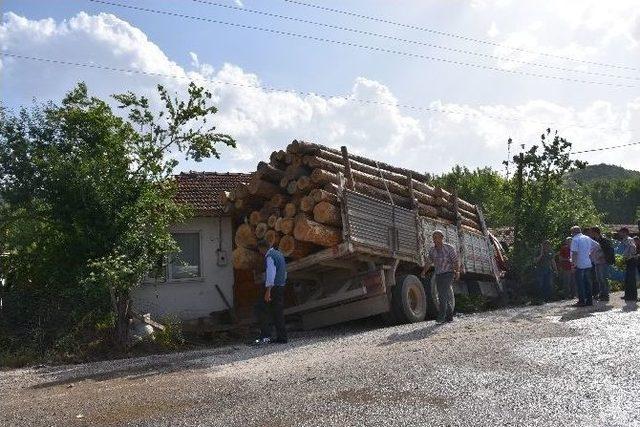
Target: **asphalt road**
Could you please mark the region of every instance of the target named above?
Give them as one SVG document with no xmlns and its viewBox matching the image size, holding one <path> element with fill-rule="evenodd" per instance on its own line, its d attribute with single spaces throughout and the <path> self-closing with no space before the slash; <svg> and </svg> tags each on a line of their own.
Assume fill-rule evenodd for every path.
<svg viewBox="0 0 640 427">
<path fill-rule="evenodd" d="M 609 305 L 601 303 L 592 308 L 574 308 L 565 302 L 458 317 L 454 323 L 438 327 L 433 322 L 387 327 L 373 320 L 293 336 L 292 343 L 256 349 L 240 346 L 73 366 L 49 367 L 0 372 L 0 426 L 74 426 L 97 425 L 175 426 L 217 425 L 222 426 L 255 426 L 436 425 L 469 426 L 510 425 L 625 426 L 640 425 L 640 315 L 635 304 L 625 305 L 616 294 Z"/>
</svg>

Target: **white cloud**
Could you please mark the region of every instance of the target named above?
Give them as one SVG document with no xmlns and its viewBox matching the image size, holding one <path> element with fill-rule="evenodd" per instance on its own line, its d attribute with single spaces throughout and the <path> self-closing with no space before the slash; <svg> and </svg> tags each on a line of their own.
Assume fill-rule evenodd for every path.
<svg viewBox="0 0 640 427">
<path fill-rule="evenodd" d="M 458 163 L 472 167 L 487 165 L 498 167 L 506 155 L 506 139 L 511 136 L 517 142 L 534 143 L 549 121 L 561 123 L 576 122 L 620 128 L 619 132 L 562 127 L 560 131 L 576 144 L 576 150 L 631 142 L 631 129 L 640 129 L 640 97 L 627 105 L 618 106 L 606 101 L 597 101 L 578 109 L 534 99 L 514 106 L 454 104 L 432 101 L 430 108 L 458 111 L 466 114 L 425 114 L 397 107 L 398 100 L 389 87 L 365 76 L 356 78 L 344 98 L 323 98 L 319 96 L 266 91 L 252 87 L 262 84 L 260 77 L 228 62 L 217 68 L 202 62 L 197 53 L 187 52 L 192 69 L 185 69 L 173 61 L 140 30 L 110 14 L 89 15 L 81 12 L 67 21 L 57 22 L 50 19 L 33 21 L 8 12 L 0 29 L 0 47 L 14 53 L 51 58 L 61 58 L 186 77 L 179 79 L 133 75 L 5 59 L 3 77 L 12 97 L 26 103 L 35 95 L 41 100 L 58 99 L 80 79 L 85 80 L 93 92 L 102 97 L 129 90 L 150 95 L 156 83 L 162 83 L 171 90 L 182 91 L 190 79 L 206 85 L 214 92 L 214 100 L 220 111 L 216 119 L 219 131 L 232 134 L 238 141 L 238 149 L 222 149 L 223 161 L 208 160 L 200 164 L 184 164 L 184 169 L 229 170 L 250 170 L 273 150 L 283 148 L 294 138 L 309 140 L 336 147 L 347 144 L 351 151 L 421 171 L 441 172 Z M 612 151 L 588 156 L 588 160 L 605 161 L 640 169 L 640 157 Z M 517 119 L 508 122 L 491 117 L 515 116 L 538 122 L 534 123 Z M 224 81 L 231 84 L 216 84 L 207 79 Z M 367 100 L 372 103 L 356 103 L 354 99 Z"/>
<path fill-rule="evenodd" d="M 242 1 L 240 0 L 234 0 L 234 2 L 237 6 L 242 7 L 244 7 L 244 5 Z"/>
<path fill-rule="evenodd" d="M 617 54 L 622 60 L 614 62 L 630 62 L 625 52 L 636 50 L 640 42 L 640 8 L 637 0 L 618 0 L 610 2 L 599 0 L 545 0 L 533 2 L 513 2 L 506 0 L 477 0 L 471 3 L 480 15 L 479 20 L 484 14 L 492 21 L 492 30 L 495 25 L 501 27 L 500 37 L 493 36 L 490 29 L 489 35 L 501 44 L 530 51 L 526 52 L 499 47 L 494 50 L 495 55 L 528 62 L 559 62 L 553 59 L 531 52 L 543 52 L 570 58 L 600 62 L 611 62 L 607 55 L 612 50 L 624 50 Z M 509 69 L 519 68 L 524 65 L 506 61 L 499 61 L 499 65 Z M 569 68 L 580 68 L 580 64 L 563 61 L 562 66 Z M 511 13 L 516 7 L 518 13 Z M 496 16 L 504 18 L 499 21 Z"/>
</svg>

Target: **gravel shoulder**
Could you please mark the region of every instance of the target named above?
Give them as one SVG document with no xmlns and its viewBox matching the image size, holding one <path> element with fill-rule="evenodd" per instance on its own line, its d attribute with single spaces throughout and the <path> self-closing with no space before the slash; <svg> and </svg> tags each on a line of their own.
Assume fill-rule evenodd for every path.
<svg viewBox="0 0 640 427">
<path fill-rule="evenodd" d="M 290 344 L 256 348 L 239 345 L 207 350 L 94 363 L 0 372 L 0 425 L 7 426 L 121 426 L 194 426 L 198 425 L 241 426 L 449 425 L 456 426 L 495 425 L 548 425 L 623 426 L 640 425 L 640 315 L 635 304 L 624 304 L 615 293 L 610 304 L 599 303 L 592 308 L 573 308 L 568 301 L 541 306 L 509 309 L 459 317 L 453 323 L 438 327 L 434 322 L 386 327 L 375 319 L 304 333 L 293 333 Z"/>
</svg>

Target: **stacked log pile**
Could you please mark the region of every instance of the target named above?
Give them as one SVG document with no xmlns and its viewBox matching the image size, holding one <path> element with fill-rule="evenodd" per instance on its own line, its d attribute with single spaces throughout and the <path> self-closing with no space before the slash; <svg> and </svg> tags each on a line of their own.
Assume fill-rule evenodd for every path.
<svg viewBox="0 0 640 427">
<path fill-rule="evenodd" d="M 256 249 L 258 240 L 263 239 L 278 247 L 288 259 L 298 259 L 324 248 L 334 246 L 342 242 L 342 217 L 337 195 L 341 174 L 346 178 L 346 187 L 380 200 L 417 211 L 419 215 L 435 218 L 480 231 L 479 220 L 475 206 L 442 189 L 425 184 L 427 177 L 418 173 L 348 153 L 312 143 L 294 141 L 285 149 L 271 153 L 269 162 L 260 162 L 248 183 L 240 184 L 231 191 L 220 193 L 220 200 L 226 211 L 242 219 L 242 223 L 237 229 L 234 238 L 236 248 L 233 253 L 234 267 L 238 269 L 253 269 L 262 266 L 262 259 Z"/>
</svg>

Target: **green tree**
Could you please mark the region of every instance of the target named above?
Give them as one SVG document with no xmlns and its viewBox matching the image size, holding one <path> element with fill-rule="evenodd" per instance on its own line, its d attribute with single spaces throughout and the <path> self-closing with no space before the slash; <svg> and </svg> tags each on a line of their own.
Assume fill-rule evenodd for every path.
<svg viewBox="0 0 640 427">
<path fill-rule="evenodd" d="M 605 222 L 611 224 L 627 224 L 632 223 L 639 219 L 637 211 L 640 206 L 640 178 L 634 176 L 633 178 L 611 179 L 599 179 L 593 180 L 582 185 L 582 189 L 590 195 L 598 209 L 603 213 Z"/>
<path fill-rule="evenodd" d="M 542 240 L 548 239 L 557 244 L 566 236 L 571 225 L 597 225 L 600 221 L 600 216 L 588 194 L 578 189 L 573 189 L 566 186 L 564 180 L 567 173 L 578 168 L 585 168 L 585 163 L 570 158 L 571 143 L 557 134 L 551 135 L 551 130 L 547 129 L 541 136 L 541 142 L 513 159 L 517 169 L 516 175 L 512 178 L 511 189 L 511 210 L 514 229 L 514 246 L 512 254 L 513 264 L 521 275 L 531 270 L 533 256 Z"/>
<path fill-rule="evenodd" d="M 459 197 L 471 203 L 479 205 L 482 209 L 488 225 L 492 227 L 499 227 L 511 224 L 511 216 L 509 211 L 510 203 L 507 180 L 490 167 L 478 168 L 472 171 L 463 166 L 455 165 L 450 172 L 432 178 L 431 184 L 456 192 Z"/>
<path fill-rule="evenodd" d="M 9 284 L 5 292 L 5 327 L 11 327 L 13 336 L 32 337 L 40 352 L 63 341 L 68 332 L 78 330 L 78 326 L 113 318 L 116 342 L 123 346 L 127 340 L 130 293 L 157 264 L 158 260 L 177 248 L 167 228 L 189 215 L 189 210 L 173 202 L 176 187 L 170 178 L 177 163 L 174 156 L 181 152 L 186 159 L 218 158 L 217 144 L 236 146 L 231 136 L 217 133 L 208 122 L 217 111 L 211 104 L 211 94 L 193 83 L 188 86 L 186 101 L 171 95 L 161 86 L 157 86 L 162 109 L 156 115 L 147 98 L 128 93 L 113 96 L 128 118 L 117 116 L 105 101 L 89 96 L 86 85 L 80 84 L 66 96 L 60 105 L 49 104 L 22 110 L 15 115 L 2 111 L 0 117 L 0 200 L 4 201 L 0 218 L 0 253 L 6 253 L 1 262 Z"/>
</svg>

